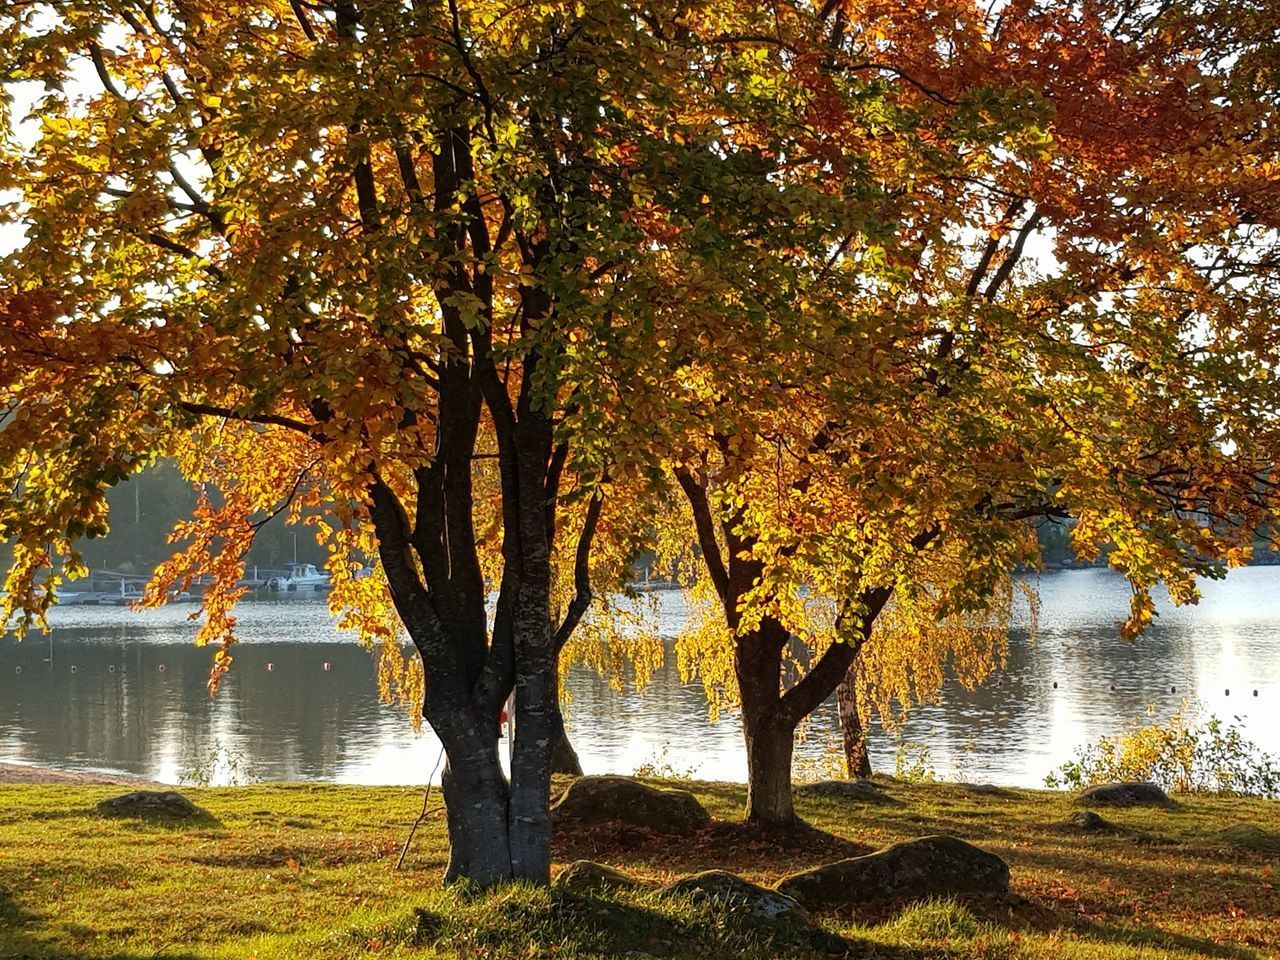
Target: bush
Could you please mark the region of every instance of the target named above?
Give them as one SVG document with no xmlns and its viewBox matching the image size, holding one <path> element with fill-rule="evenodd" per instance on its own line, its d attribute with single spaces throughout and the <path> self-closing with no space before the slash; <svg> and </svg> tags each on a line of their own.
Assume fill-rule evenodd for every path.
<svg viewBox="0 0 1280 960">
<path fill-rule="evenodd" d="M 1081 788 L 1101 783 L 1124 781 L 1153 781 L 1170 792 L 1280 797 L 1280 758 L 1265 753 L 1243 734 L 1238 717 L 1226 724 L 1215 715 L 1197 723 L 1197 711 L 1185 702 L 1165 722 L 1138 726 L 1114 738 L 1104 737 L 1097 744 L 1077 749 L 1077 756 L 1044 778 L 1047 787 Z"/>
</svg>

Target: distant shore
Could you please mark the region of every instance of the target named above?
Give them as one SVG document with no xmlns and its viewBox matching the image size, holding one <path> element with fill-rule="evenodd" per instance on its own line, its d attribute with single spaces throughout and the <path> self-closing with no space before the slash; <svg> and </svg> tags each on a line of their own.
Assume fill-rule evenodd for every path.
<svg viewBox="0 0 1280 960">
<path fill-rule="evenodd" d="M 0 784 L 45 784 L 56 783 L 80 785 L 155 785 L 154 781 L 128 775 L 103 773 L 95 771 L 62 769 L 32 764 L 21 764 L 0 762 Z"/>
</svg>

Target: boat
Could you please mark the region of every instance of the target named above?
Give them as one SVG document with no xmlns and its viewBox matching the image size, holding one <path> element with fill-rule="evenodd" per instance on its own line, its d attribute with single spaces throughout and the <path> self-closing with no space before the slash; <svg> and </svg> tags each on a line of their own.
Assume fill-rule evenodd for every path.
<svg viewBox="0 0 1280 960">
<path fill-rule="evenodd" d="M 266 582 L 267 589 L 279 591 L 303 591 L 307 590 L 318 591 L 326 589 L 331 585 L 329 573 L 318 570 L 312 563 L 288 563 L 284 574 L 269 578 Z"/>
<path fill-rule="evenodd" d="M 143 598 L 143 590 L 141 584 L 126 584 L 122 580 L 120 593 L 116 595 L 103 595 L 100 602 L 107 605 L 128 606 L 140 602 Z M 168 602 L 190 602 L 196 599 L 188 591 L 170 591 Z"/>
</svg>

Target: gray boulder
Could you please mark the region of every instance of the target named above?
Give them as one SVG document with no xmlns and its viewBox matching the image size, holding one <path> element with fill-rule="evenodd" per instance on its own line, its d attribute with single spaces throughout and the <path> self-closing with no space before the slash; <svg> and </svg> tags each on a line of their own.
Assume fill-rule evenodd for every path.
<svg viewBox="0 0 1280 960">
<path fill-rule="evenodd" d="M 696 902 L 706 902 L 729 910 L 745 910 L 755 917 L 775 921 L 808 924 L 808 912 L 793 898 L 777 891 L 761 887 L 726 871 L 713 870 L 680 879 L 661 889 L 661 895 L 683 895 Z"/>
<path fill-rule="evenodd" d="M 1077 796 L 1076 803 L 1087 806 L 1133 807 L 1138 806 L 1173 806 L 1172 802 L 1164 790 L 1154 783 L 1148 782 L 1123 782 L 1098 785 L 1085 790 Z"/>
<path fill-rule="evenodd" d="M 588 826 L 616 823 L 662 833 L 683 835 L 695 832 L 710 825 L 711 817 L 692 794 L 686 791 L 653 787 L 625 777 L 611 776 L 580 777 L 573 781 L 551 809 L 553 823 L 558 827 L 569 825 Z"/>
<path fill-rule="evenodd" d="M 627 888 L 637 886 L 637 881 L 627 874 L 606 865 L 589 860 L 577 860 L 567 866 L 557 877 L 553 885 L 555 888 L 581 894 L 591 894 L 612 888 Z"/>
<path fill-rule="evenodd" d="M 100 801 L 95 807 L 101 815 L 119 817 L 194 819 L 211 817 L 208 813 L 195 805 L 183 795 L 175 791 L 138 790 Z"/>
<path fill-rule="evenodd" d="M 842 860 L 789 876 L 778 883 L 777 890 L 811 909 L 831 908 L 897 898 L 915 899 L 970 894 L 1005 895 L 1008 891 L 1010 874 L 1008 865 L 999 857 L 961 840 L 947 836 L 930 836 L 895 844 L 869 855 Z"/>
</svg>

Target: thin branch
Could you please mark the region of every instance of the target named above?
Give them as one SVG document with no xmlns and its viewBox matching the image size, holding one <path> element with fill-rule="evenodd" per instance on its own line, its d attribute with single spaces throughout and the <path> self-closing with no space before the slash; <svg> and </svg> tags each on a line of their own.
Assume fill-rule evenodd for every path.
<svg viewBox="0 0 1280 960">
<path fill-rule="evenodd" d="M 215 417 L 259 424 L 280 426 L 302 433 L 315 440 L 319 439 L 315 433 L 316 425 L 285 416 L 270 414 L 254 414 L 238 411 L 232 408 L 188 401 L 179 401 L 177 405 L 182 409 L 190 413 L 201 416 Z"/>
<path fill-rule="evenodd" d="M 587 611 L 593 598 L 590 580 L 590 552 L 602 510 L 603 496 L 596 495 L 589 504 L 579 536 L 575 554 L 574 576 L 575 580 L 575 594 L 568 606 L 565 616 L 553 638 L 554 651 L 558 655 Z"/>
</svg>

